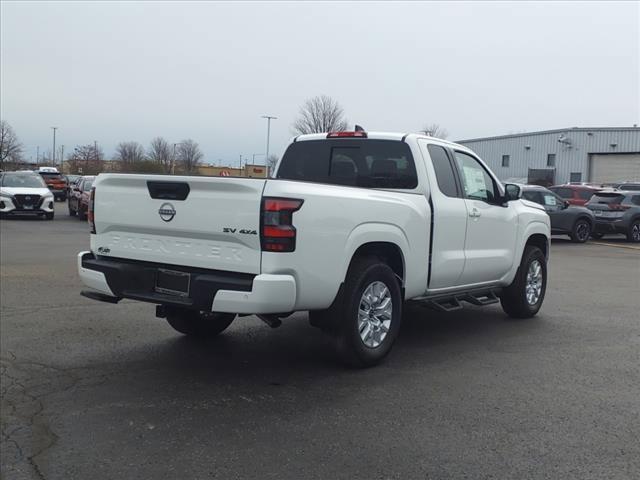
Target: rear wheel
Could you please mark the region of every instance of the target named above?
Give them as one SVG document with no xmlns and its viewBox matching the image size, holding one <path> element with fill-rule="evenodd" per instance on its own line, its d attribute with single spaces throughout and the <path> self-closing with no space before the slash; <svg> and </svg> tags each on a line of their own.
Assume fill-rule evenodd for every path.
<svg viewBox="0 0 640 480">
<path fill-rule="evenodd" d="M 72 209 L 70 200 L 68 203 L 68 208 L 69 216 L 76 216 L 77 214 L 77 212 L 76 211 Z"/>
<path fill-rule="evenodd" d="M 53 220 L 54 218 L 54 212 L 50 212 L 52 213 L 46 213 L 44 214 L 44 218 L 47 220 Z"/>
<path fill-rule="evenodd" d="M 167 322 L 177 331 L 186 335 L 201 338 L 207 338 L 215 336 L 221 333 L 232 323 L 236 316 L 235 314 L 212 312 L 207 312 L 185 309 L 171 309 L 167 314 Z"/>
<path fill-rule="evenodd" d="M 630 242 L 636 243 L 640 243 L 640 220 L 636 220 L 632 221 L 627 234 L 627 240 Z"/>
<path fill-rule="evenodd" d="M 79 205 L 77 212 L 77 214 L 80 220 L 87 220 L 87 211 L 80 206 Z"/>
<path fill-rule="evenodd" d="M 582 243 L 586 242 L 589 238 L 591 234 L 591 224 L 588 220 L 584 219 L 578 219 L 575 223 L 571 232 L 570 237 L 574 243 Z"/>
<path fill-rule="evenodd" d="M 547 276 L 547 270 L 546 259 L 543 253 L 539 248 L 532 246 L 526 246 L 522 258 L 521 263 L 512 284 L 503 291 L 501 297 L 501 303 L 504 311 L 510 316 L 514 318 L 530 318 L 537 314 L 543 302 L 546 290 Z"/>
<path fill-rule="evenodd" d="M 392 269 L 378 258 L 368 257 L 355 260 L 349 270 L 341 300 L 333 310 L 336 315 L 333 332 L 338 353 L 342 361 L 351 366 L 363 368 L 377 364 L 389 353 L 397 337 L 401 322 L 402 312 L 402 297 L 399 283 Z"/>
</svg>

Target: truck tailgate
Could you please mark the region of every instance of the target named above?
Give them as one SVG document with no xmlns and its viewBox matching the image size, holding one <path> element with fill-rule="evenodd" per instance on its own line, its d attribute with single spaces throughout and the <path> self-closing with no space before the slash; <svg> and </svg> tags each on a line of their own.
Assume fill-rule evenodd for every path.
<svg viewBox="0 0 640 480">
<path fill-rule="evenodd" d="M 260 225 L 261 198 L 266 179 L 119 174 L 100 174 L 95 181 L 95 216 L 96 234 L 92 236 L 92 250 L 99 255 L 167 264 L 258 274 L 261 266 Z"/>
</svg>

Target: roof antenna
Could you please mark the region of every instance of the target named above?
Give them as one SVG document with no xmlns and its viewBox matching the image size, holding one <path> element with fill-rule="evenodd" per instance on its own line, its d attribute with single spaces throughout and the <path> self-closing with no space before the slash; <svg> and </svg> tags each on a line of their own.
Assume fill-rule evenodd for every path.
<svg viewBox="0 0 640 480">
<path fill-rule="evenodd" d="M 358 132 L 365 132 L 365 129 L 361 126 L 357 124 L 355 126 L 355 131 Z"/>
</svg>

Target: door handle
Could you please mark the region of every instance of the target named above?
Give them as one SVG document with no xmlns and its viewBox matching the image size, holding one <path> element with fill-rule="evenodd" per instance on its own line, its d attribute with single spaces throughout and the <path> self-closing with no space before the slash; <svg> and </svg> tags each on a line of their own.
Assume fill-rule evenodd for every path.
<svg viewBox="0 0 640 480">
<path fill-rule="evenodd" d="M 481 216 L 480 212 L 476 209 L 475 208 L 470 212 L 469 213 L 469 217 L 475 218 L 479 218 Z"/>
</svg>

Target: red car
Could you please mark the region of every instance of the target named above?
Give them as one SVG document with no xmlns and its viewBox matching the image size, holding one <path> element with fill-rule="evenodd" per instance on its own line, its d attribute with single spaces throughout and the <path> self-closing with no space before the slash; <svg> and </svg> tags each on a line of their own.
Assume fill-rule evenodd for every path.
<svg viewBox="0 0 640 480">
<path fill-rule="evenodd" d="M 70 190 L 69 195 L 68 202 L 69 216 L 77 216 L 82 220 L 86 221 L 90 197 L 91 188 L 95 177 L 93 176 L 84 176 L 79 178 Z"/>
<path fill-rule="evenodd" d="M 583 206 L 590 200 L 593 195 L 601 191 L 603 189 L 595 186 L 579 184 L 566 184 L 564 185 L 560 185 L 549 187 L 550 190 L 558 195 L 563 199 L 567 201 L 572 205 Z"/>
</svg>

